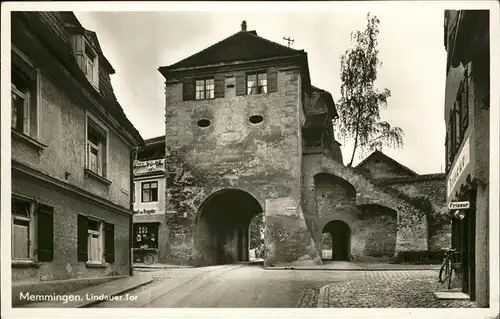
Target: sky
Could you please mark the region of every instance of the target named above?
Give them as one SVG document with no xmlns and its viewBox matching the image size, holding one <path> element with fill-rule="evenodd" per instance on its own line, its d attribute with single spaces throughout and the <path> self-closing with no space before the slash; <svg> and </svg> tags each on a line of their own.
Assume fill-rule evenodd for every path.
<svg viewBox="0 0 500 319">
<path fill-rule="evenodd" d="M 340 57 L 350 46 L 350 35 L 352 31 L 365 29 L 367 11 L 358 10 L 354 11 L 324 11 L 292 12 L 280 11 L 188 12 L 74 12 L 84 27 L 96 32 L 104 53 L 117 72 L 111 78 L 115 93 L 127 116 L 145 139 L 163 135 L 165 130 L 165 112 L 164 79 L 158 71 L 158 67 L 173 64 L 239 31 L 242 20 L 247 20 L 248 30 L 256 30 L 259 36 L 286 45 L 285 36 L 294 39 L 293 48 L 305 50 L 308 54 L 309 67 L 312 84 L 331 93 L 335 101 L 340 100 Z M 384 153 L 420 174 L 443 173 L 445 132 L 444 115 L 444 101 L 446 70 L 446 55 L 443 32 L 444 10 L 414 7 L 410 10 L 393 10 L 387 8 L 370 11 L 380 19 L 379 31 L 379 58 L 383 63 L 379 70 L 376 86 L 381 89 L 388 88 L 392 93 L 387 106 L 381 113 L 381 119 L 404 130 L 404 145 L 402 149 L 383 148 Z M 342 147 L 344 162 L 348 163 L 352 152 L 352 143 L 345 143 Z M 354 165 L 363 159 L 356 157 Z"/>
</svg>

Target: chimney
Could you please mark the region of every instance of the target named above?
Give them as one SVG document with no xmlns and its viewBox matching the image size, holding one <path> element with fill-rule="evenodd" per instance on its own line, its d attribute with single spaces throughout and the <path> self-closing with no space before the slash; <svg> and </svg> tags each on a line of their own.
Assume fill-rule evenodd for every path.
<svg viewBox="0 0 500 319">
<path fill-rule="evenodd" d="M 241 31 L 246 32 L 247 30 L 247 25 L 245 20 L 243 20 L 241 24 Z"/>
</svg>

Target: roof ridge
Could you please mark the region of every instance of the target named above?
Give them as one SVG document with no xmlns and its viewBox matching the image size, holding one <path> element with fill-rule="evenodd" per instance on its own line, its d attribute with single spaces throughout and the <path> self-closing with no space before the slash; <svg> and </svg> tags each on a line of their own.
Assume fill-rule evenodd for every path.
<svg viewBox="0 0 500 319">
<path fill-rule="evenodd" d="M 218 45 L 226 41 L 240 33 L 244 31 L 239 31 L 235 33 L 213 44 L 191 55 L 190 55 L 183 59 L 169 65 L 166 67 L 168 68 L 172 67 L 181 63 L 186 60 L 194 57 L 209 49 Z"/>
<path fill-rule="evenodd" d="M 374 151 L 368 156 L 355 166 L 356 169 L 365 163 L 373 156 L 375 156 L 376 153 L 380 153 L 381 154 L 385 157 L 401 167 L 417 176 L 421 175 L 399 162 L 394 159 L 383 152 L 377 149 Z"/>
</svg>

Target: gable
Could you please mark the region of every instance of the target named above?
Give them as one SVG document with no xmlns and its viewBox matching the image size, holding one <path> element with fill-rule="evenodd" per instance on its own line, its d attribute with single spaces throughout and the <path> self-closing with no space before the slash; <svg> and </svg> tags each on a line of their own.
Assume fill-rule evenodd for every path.
<svg viewBox="0 0 500 319">
<path fill-rule="evenodd" d="M 255 31 L 240 31 L 225 39 L 201 51 L 165 68 L 173 70 L 174 69 L 198 66 L 214 65 L 226 62 L 255 60 L 283 56 L 289 56 L 304 53 L 304 50 L 295 50 L 263 38 L 258 36 Z"/>
<path fill-rule="evenodd" d="M 402 177 L 409 176 L 417 176 L 418 174 L 412 170 L 408 168 L 386 155 L 379 151 L 375 151 L 369 156 L 359 164 L 355 168 L 358 172 L 364 175 L 375 179 L 386 178 Z"/>
</svg>

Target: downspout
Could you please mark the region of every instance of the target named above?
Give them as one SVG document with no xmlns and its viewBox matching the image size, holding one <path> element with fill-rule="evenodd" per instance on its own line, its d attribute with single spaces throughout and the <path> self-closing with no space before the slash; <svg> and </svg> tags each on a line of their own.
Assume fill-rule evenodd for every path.
<svg viewBox="0 0 500 319">
<path fill-rule="evenodd" d="M 129 199 L 130 210 L 132 211 L 132 215 L 130 215 L 129 222 L 129 275 L 133 277 L 133 215 L 134 209 L 133 205 L 132 190 L 135 186 L 134 179 L 134 162 L 136 158 L 138 147 L 136 146 L 130 153 L 130 175 L 131 173 L 129 193 L 130 194 Z"/>
</svg>

